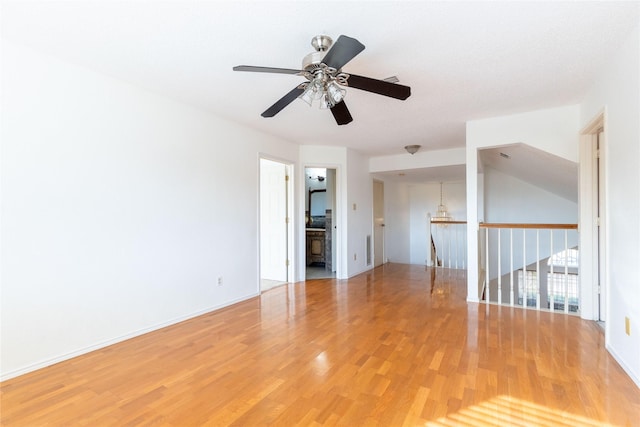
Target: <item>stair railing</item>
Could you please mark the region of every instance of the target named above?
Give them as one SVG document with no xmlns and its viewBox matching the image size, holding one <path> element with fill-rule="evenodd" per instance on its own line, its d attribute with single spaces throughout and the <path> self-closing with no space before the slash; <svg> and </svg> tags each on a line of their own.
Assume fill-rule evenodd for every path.
<svg viewBox="0 0 640 427">
<path fill-rule="evenodd" d="M 439 220 L 434 219 L 429 216 L 429 223 L 428 228 L 430 236 L 431 246 L 431 253 L 430 266 L 439 267 L 454 269 L 467 269 L 467 221 Z"/>
<path fill-rule="evenodd" d="M 535 224 L 513 223 L 479 223 L 480 270 L 483 269 L 484 281 L 480 300 L 490 303 L 569 313 L 579 313 L 578 265 L 577 224 Z"/>
</svg>

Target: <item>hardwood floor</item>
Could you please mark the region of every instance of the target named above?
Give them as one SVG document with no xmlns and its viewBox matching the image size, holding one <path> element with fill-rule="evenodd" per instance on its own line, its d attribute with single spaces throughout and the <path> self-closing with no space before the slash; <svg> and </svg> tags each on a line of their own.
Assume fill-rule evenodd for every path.
<svg viewBox="0 0 640 427">
<path fill-rule="evenodd" d="M 324 279 L 273 288 L 254 299 L 1 383 L 1 423 L 5 426 L 103 426 L 297 425 L 466 426 L 499 425 L 571 426 L 640 425 L 640 391 L 604 349 L 604 337 L 598 325 L 572 316 L 466 303 L 464 272 L 394 264 L 389 264 L 349 280 Z"/>
</svg>

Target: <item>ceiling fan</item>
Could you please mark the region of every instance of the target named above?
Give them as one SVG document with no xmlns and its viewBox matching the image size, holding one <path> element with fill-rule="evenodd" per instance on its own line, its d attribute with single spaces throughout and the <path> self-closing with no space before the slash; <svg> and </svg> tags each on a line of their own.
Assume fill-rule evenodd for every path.
<svg viewBox="0 0 640 427">
<path fill-rule="evenodd" d="M 313 38 L 311 43 L 315 51 L 305 56 L 302 62 L 302 69 L 291 69 L 241 65 L 233 67 L 233 71 L 243 71 L 300 75 L 308 80 L 297 86 L 262 113 L 262 117 L 273 117 L 298 97 L 311 105 L 315 99 L 320 102 L 320 108 L 330 109 L 338 125 L 349 124 L 353 119 L 344 101 L 346 91 L 345 87 L 350 87 L 402 100 L 407 99 L 411 93 L 410 87 L 396 84 L 398 78 L 392 78 L 380 80 L 342 72 L 342 67 L 364 50 L 365 46 L 355 39 L 341 34 L 335 43 L 329 36 L 320 35 Z"/>
</svg>

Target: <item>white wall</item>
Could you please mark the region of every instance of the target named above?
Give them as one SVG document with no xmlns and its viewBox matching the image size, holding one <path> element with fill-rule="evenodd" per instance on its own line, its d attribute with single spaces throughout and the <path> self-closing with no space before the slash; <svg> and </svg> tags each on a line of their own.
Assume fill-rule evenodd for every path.
<svg viewBox="0 0 640 427">
<path fill-rule="evenodd" d="M 391 180 L 384 181 L 385 189 L 385 254 L 390 262 L 425 265 L 430 256 L 428 226 L 428 214 L 435 215 L 440 203 L 440 182 L 414 183 L 398 182 Z M 444 197 L 443 201 L 454 218 L 462 221 L 466 220 L 466 188 L 463 181 L 450 181 L 443 184 Z"/>
<path fill-rule="evenodd" d="M 428 247 L 427 216 L 429 212 L 436 214 L 440 199 L 440 185 L 436 182 L 416 184 L 385 179 L 384 176 L 378 175 L 378 179 L 383 180 L 385 187 L 385 255 L 389 262 L 419 264 L 424 265 L 430 254 Z M 415 155 L 402 154 L 372 157 L 368 160 L 370 173 L 464 165 L 466 148 L 454 148 L 445 150 L 418 151 Z M 465 184 L 451 181 L 445 184 L 446 200 L 449 211 L 454 213 L 455 219 L 462 220 L 466 219 Z"/>
<path fill-rule="evenodd" d="M 440 183 L 409 184 L 410 210 L 410 264 L 426 265 L 430 256 L 430 249 L 428 225 L 428 214 L 436 215 L 440 201 Z M 443 202 L 454 220 L 466 221 L 466 203 L 465 184 L 462 180 L 457 182 L 443 182 Z M 438 244 L 439 251 L 442 245 Z"/>
<path fill-rule="evenodd" d="M 467 122 L 467 148 L 470 141 L 476 149 L 481 148 L 497 147 L 521 142 L 574 162 L 578 162 L 578 150 L 577 145 L 579 137 L 576 131 L 579 120 L 579 105 L 570 105 L 518 114 L 471 121 Z"/>
<path fill-rule="evenodd" d="M 484 184 L 485 218 L 487 223 L 557 223 L 576 224 L 578 220 L 578 204 L 492 168 L 486 167 L 484 175 Z M 550 234 L 548 230 L 539 231 L 537 237 L 535 230 L 530 230 L 526 239 L 526 265 L 547 257 L 551 255 L 550 242 Z M 489 279 L 498 277 L 497 252 L 498 245 L 495 233 L 491 233 L 489 258 L 490 262 L 489 271 Z M 509 239 L 508 233 L 503 233 L 501 240 L 501 267 L 499 273 L 504 274 L 510 271 L 509 258 L 510 254 Z M 564 250 L 564 230 L 553 231 L 554 253 Z M 569 230 L 567 234 L 567 247 L 572 248 L 578 244 L 576 230 Z M 514 231 L 512 244 L 514 248 L 523 248 L 522 231 Z M 521 268 L 523 264 L 521 250 L 514 250 L 514 268 Z"/>
<path fill-rule="evenodd" d="M 366 240 L 367 236 L 371 236 L 371 247 L 373 251 L 373 178 L 370 176 L 368 158 L 356 151 L 348 149 L 347 154 L 347 228 L 348 242 L 346 263 L 348 278 L 373 268 L 373 252 L 371 252 L 371 263 L 367 265 Z"/>
<path fill-rule="evenodd" d="M 578 207 L 577 203 L 566 199 L 492 168 L 486 167 L 484 175 L 484 206 L 485 222 L 494 223 L 578 223 Z"/>
<path fill-rule="evenodd" d="M 440 150 L 419 151 L 413 155 L 407 155 L 407 152 L 397 155 L 377 156 L 369 158 L 369 169 L 371 173 L 379 172 L 427 168 L 444 166 L 461 165 L 465 163 L 465 148 L 461 147 L 452 149 Z"/>
<path fill-rule="evenodd" d="M 385 225 L 385 248 L 384 252 L 388 262 L 410 264 L 410 235 L 411 231 L 410 222 L 410 217 L 411 216 L 409 186 L 405 183 L 399 183 L 387 180 L 384 183 Z"/>
<path fill-rule="evenodd" d="M 478 301 L 478 264 L 472 261 L 478 259 L 478 218 L 484 213 L 479 211 L 479 206 L 489 206 L 489 200 L 481 201 L 483 190 L 479 185 L 483 180 L 478 175 L 478 150 L 482 148 L 496 147 L 521 142 L 575 162 L 578 160 L 579 105 L 573 105 L 507 116 L 471 121 L 467 122 L 466 131 L 467 136 L 466 157 L 467 213 L 467 238 L 469 266 L 467 273 L 468 289 L 467 300 Z"/>
<path fill-rule="evenodd" d="M 201 111 L 2 40 L 2 86 L 1 337 L 1 375 L 4 379 L 258 294 L 258 152 L 295 162 L 298 156 L 298 147 L 211 116 Z M 216 286 L 217 276 L 223 276 L 223 286 Z"/>
<path fill-rule="evenodd" d="M 585 126 L 605 109 L 605 131 L 606 135 L 605 160 L 606 227 L 607 233 L 606 250 L 608 267 L 606 280 L 607 298 L 606 346 L 640 388 L 640 174 L 640 22 L 590 89 L 581 106 L 580 115 L 581 126 Z M 631 320 L 631 335 L 626 335 L 624 326 L 625 316 Z"/>
</svg>

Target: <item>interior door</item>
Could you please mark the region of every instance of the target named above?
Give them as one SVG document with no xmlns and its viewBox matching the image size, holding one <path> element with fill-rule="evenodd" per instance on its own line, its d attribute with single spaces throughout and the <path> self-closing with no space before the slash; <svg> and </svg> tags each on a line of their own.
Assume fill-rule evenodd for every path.
<svg viewBox="0 0 640 427">
<path fill-rule="evenodd" d="M 384 226 L 385 228 L 384 219 L 384 185 L 383 181 L 373 180 L 373 191 L 374 237 L 374 267 L 381 266 L 384 262 Z"/>
<path fill-rule="evenodd" d="M 287 165 L 266 159 L 260 159 L 260 257 L 261 279 L 278 282 L 288 282 L 287 250 Z"/>
<path fill-rule="evenodd" d="M 597 182 L 596 186 L 597 216 L 597 232 L 598 246 L 597 250 L 598 266 L 598 294 L 599 320 L 605 322 L 607 317 L 606 308 L 606 300 L 605 249 L 605 219 L 604 186 L 604 164 L 602 157 L 604 146 L 604 132 L 600 130 L 597 136 L 595 162 L 596 160 L 596 178 Z"/>
</svg>

